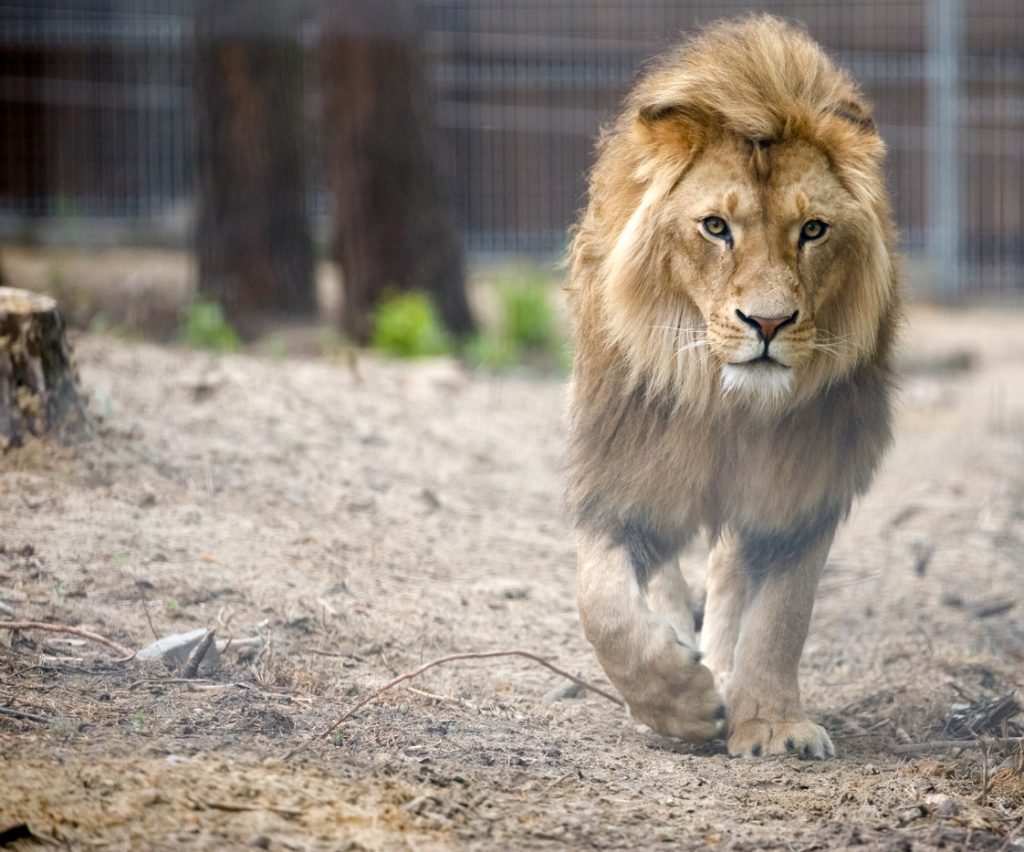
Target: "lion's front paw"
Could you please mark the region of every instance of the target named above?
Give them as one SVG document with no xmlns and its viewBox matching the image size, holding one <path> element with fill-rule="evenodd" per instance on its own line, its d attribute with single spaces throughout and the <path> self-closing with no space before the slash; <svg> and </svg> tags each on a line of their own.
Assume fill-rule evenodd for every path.
<svg viewBox="0 0 1024 852">
<path fill-rule="evenodd" d="M 717 735 L 725 717 L 725 707 L 714 685 L 714 679 L 709 669 L 699 662 L 699 654 L 673 640 L 663 645 L 648 667 L 636 672 L 620 689 L 634 717 L 658 733 L 697 743 L 707 742 Z"/>
<path fill-rule="evenodd" d="M 731 756 L 757 756 L 794 754 L 803 759 L 827 759 L 835 756 L 835 749 L 829 736 L 823 727 L 807 720 L 774 722 L 756 718 L 736 725 L 726 742 Z"/>
</svg>

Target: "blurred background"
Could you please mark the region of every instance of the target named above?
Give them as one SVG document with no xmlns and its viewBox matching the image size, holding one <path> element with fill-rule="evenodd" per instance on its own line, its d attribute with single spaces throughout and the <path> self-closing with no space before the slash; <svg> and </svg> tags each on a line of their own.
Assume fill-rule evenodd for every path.
<svg viewBox="0 0 1024 852">
<path fill-rule="evenodd" d="M 395 309 L 401 339 L 403 323 L 426 335 L 413 349 L 436 350 L 443 335 L 463 340 L 515 312 L 543 314 L 537 291 L 552 290 L 570 226 L 581 206 L 598 127 L 611 116 L 645 61 L 695 26 L 746 11 L 766 11 L 802 23 L 863 86 L 889 149 L 888 176 L 914 294 L 943 302 L 1018 300 L 1024 291 L 1024 5 L 1017 0 L 858 0 L 854 2 L 697 2 L 657 0 L 295 0 L 289 3 L 264 0 L 0 0 L 0 265 L 7 284 L 57 292 L 74 322 L 169 337 L 191 324 L 197 341 L 227 345 L 306 318 L 338 330 L 340 340 L 363 343 L 376 339 L 383 305 Z M 477 358 L 497 362 L 510 356 L 506 342 L 477 344 Z M 498 319 L 481 283 L 498 281 L 505 317 Z"/>
</svg>

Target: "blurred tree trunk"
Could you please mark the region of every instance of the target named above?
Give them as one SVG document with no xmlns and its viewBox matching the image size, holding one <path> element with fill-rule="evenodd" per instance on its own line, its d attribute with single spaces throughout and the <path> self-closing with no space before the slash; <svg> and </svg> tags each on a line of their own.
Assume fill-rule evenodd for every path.
<svg viewBox="0 0 1024 852">
<path fill-rule="evenodd" d="M 453 203 L 449 188 L 440 174 L 422 59 L 419 54 L 418 31 L 413 0 L 321 0 L 322 35 L 319 52 L 323 113 L 323 137 L 326 180 L 333 202 L 331 250 L 344 278 L 343 328 L 355 339 L 363 342 L 370 336 L 370 314 L 380 298 L 390 292 L 418 290 L 428 293 L 450 331 L 462 336 L 474 328 L 466 295 L 461 241 L 455 227 Z"/>
<path fill-rule="evenodd" d="M 245 329 L 259 316 L 273 313 L 308 314 L 315 308 L 313 280 L 313 241 L 305 207 L 306 180 L 302 100 L 302 55 L 297 32 L 297 4 L 291 0 L 218 0 L 195 4 L 194 21 L 196 49 L 195 78 L 198 205 L 195 234 L 200 292 L 220 303 L 231 320 Z"/>
</svg>

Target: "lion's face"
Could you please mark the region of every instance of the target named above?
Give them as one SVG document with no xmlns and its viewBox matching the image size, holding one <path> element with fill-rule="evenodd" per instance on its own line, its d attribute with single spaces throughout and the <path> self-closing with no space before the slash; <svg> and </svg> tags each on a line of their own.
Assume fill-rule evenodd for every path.
<svg viewBox="0 0 1024 852">
<path fill-rule="evenodd" d="M 734 133 L 719 132 L 702 144 L 685 163 L 670 156 L 680 145 L 666 128 L 667 143 L 655 138 L 654 153 L 636 172 L 645 180 L 643 192 L 630 196 L 629 215 L 623 215 L 602 268 L 603 296 L 607 326 L 625 355 L 635 380 L 678 398 L 748 402 L 776 411 L 811 395 L 871 357 L 877 345 L 881 320 L 891 308 L 893 274 L 881 195 L 863 187 L 881 185 L 864 181 L 859 196 L 851 187 L 851 168 L 840 174 L 821 145 L 800 137 L 759 144 Z"/>
<path fill-rule="evenodd" d="M 632 93 L 614 127 L 602 139 L 590 186 L 591 199 L 573 243 L 573 292 L 578 347 L 603 366 L 597 373 L 622 372 L 624 386 L 704 412 L 748 402 L 770 413 L 800 405 L 875 358 L 887 358 L 898 300 L 893 228 L 882 169 L 885 147 L 855 86 L 807 39 L 776 23 L 762 24 L 756 38 L 741 26 L 689 44 L 657 65 Z"/>
<path fill-rule="evenodd" d="M 678 268 L 672 278 L 700 310 L 706 329 L 708 355 L 719 362 L 725 392 L 769 398 L 785 395 L 801 372 L 817 358 L 837 358 L 837 338 L 816 323 L 821 307 L 838 294 L 854 263 L 864 226 L 853 198 L 844 189 L 821 151 L 802 140 L 778 144 L 752 155 L 748 142 L 726 137 L 706 148 L 665 201 L 663 225 L 672 231 L 678 254 Z M 759 176 L 755 164 L 759 160 L 770 169 Z"/>
</svg>

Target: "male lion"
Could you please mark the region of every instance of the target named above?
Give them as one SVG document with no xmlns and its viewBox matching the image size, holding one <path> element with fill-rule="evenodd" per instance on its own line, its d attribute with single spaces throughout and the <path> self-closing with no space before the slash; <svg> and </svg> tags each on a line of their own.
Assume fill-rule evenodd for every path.
<svg viewBox="0 0 1024 852">
<path fill-rule="evenodd" d="M 570 407 L 569 498 L 578 526 L 578 596 L 582 625 L 608 676 L 625 698 L 634 716 L 659 732 L 698 742 L 714 737 L 724 717 L 728 751 L 734 755 L 797 754 L 806 758 L 829 758 L 835 751 L 826 730 L 808 720 L 801 707 L 797 674 L 817 583 L 838 524 L 867 485 L 890 439 L 891 351 L 899 306 L 893 228 L 881 170 L 884 148 L 858 90 L 805 33 L 769 16 L 715 25 L 661 60 L 629 95 L 624 111 L 600 142 L 586 209 L 571 244 L 571 302 L 576 344 Z M 690 596 L 676 556 L 701 527 L 712 542 L 703 627 L 698 652 Z"/>
</svg>

